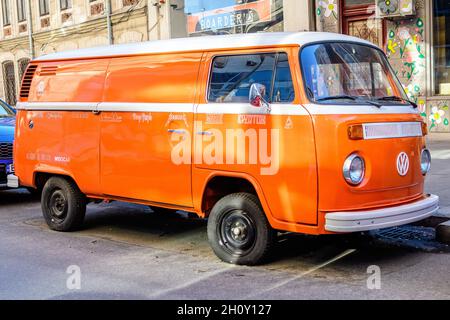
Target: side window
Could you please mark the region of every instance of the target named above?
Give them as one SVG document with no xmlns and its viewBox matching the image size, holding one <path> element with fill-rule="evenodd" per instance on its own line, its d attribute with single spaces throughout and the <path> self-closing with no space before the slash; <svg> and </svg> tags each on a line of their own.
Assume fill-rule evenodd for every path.
<svg viewBox="0 0 450 320">
<path fill-rule="evenodd" d="M 262 84 L 266 86 L 266 99 L 269 100 L 274 69 L 276 54 L 271 52 L 270 54 L 239 55 L 233 56 L 222 56 L 214 58 L 213 63 L 213 67 L 211 75 L 209 92 L 208 97 L 208 102 L 219 102 L 223 103 L 238 102 L 248 102 L 250 86 L 254 83 Z"/>
<path fill-rule="evenodd" d="M 254 83 L 263 84 L 266 88 L 266 93 L 265 100 L 272 102 L 292 102 L 294 99 L 294 91 L 291 74 L 289 66 L 287 53 L 266 53 L 262 54 L 225 56 L 214 57 L 209 87 L 208 102 L 229 103 L 244 103 L 248 102 L 250 86 Z"/>
<path fill-rule="evenodd" d="M 288 56 L 284 53 L 280 53 L 277 58 L 275 79 L 274 83 L 274 87 L 271 101 L 275 103 L 285 102 L 292 102 L 295 97 L 295 93 L 291 73 L 289 66 Z"/>
</svg>

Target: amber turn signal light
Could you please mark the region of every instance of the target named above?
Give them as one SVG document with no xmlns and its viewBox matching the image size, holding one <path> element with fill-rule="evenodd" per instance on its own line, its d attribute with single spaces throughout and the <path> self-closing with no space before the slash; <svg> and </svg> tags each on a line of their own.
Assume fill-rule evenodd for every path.
<svg viewBox="0 0 450 320">
<path fill-rule="evenodd" d="M 349 139 L 354 140 L 360 140 L 364 139 L 363 128 L 364 127 L 360 124 L 356 125 L 350 125 L 348 128 L 348 135 Z"/>
</svg>

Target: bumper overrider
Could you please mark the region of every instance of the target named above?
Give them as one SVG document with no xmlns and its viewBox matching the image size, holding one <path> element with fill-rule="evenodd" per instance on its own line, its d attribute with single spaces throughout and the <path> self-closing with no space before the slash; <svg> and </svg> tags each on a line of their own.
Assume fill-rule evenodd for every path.
<svg viewBox="0 0 450 320">
<path fill-rule="evenodd" d="M 7 177 L 7 187 L 10 188 L 19 188 L 19 180 L 17 176 L 13 174 L 9 174 Z"/>
<path fill-rule="evenodd" d="M 425 198 L 411 203 L 390 207 L 380 209 L 361 211 L 335 212 L 325 214 L 325 230 L 333 232 L 354 232 L 365 231 L 407 224 L 425 219 L 438 211 L 439 207 L 439 197 L 435 195 L 427 195 Z"/>
</svg>

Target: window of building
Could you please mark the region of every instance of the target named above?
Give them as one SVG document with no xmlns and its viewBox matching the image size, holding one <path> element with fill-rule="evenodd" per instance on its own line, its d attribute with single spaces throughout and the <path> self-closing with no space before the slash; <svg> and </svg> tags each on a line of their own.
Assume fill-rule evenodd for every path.
<svg viewBox="0 0 450 320">
<path fill-rule="evenodd" d="M 122 0 L 122 5 L 123 7 L 134 6 L 138 4 L 140 0 Z"/>
<path fill-rule="evenodd" d="M 30 59 L 28 58 L 23 58 L 18 61 L 19 73 L 19 81 L 22 81 L 23 76 L 29 63 Z"/>
<path fill-rule="evenodd" d="M 104 14 L 105 10 L 105 5 L 103 1 L 97 0 L 89 0 L 90 14 L 92 16 L 100 15 Z"/>
<path fill-rule="evenodd" d="M 372 0 L 344 0 L 345 6 L 351 7 L 352 6 L 361 6 L 374 5 L 374 1 Z"/>
<path fill-rule="evenodd" d="M 26 13 L 25 0 L 17 0 L 17 8 L 18 22 L 22 22 L 26 20 Z"/>
<path fill-rule="evenodd" d="M 71 8 L 72 6 L 72 1 L 70 0 L 60 0 L 60 10 L 66 10 Z"/>
<path fill-rule="evenodd" d="M 9 1 L 11 0 L 2 0 L 1 2 L 2 6 L 2 10 L 3 26 L 11 25 L 10 24 L 10 8 Z"/>
<path fill-rule="evenodd" d="M 249 92 L 252 84 L 257 83 L 262 85 L 266 88 L 264 98 L 270 102 L 291 102 L 294 98 L 294 91 L 291 78 L 287 55 L 283 53 L 278 54 L 274 53 L 265 53 L 265 54 L 222 56 L 214 58 L 208 98 L 209 102 L 232 103 L 244 103 L 249 101 Z"/>
<path fill-rule="evenodd" d="M 39 0 L 39 12 L 40 16 L 48 15 L 49 13 L 49 0 Z"/>
<path fill-rule="evenodd" d="M 14 106 L 16 105 L 16 84 L 15 75 L 14 62 L 12 61 L 4 61 L 3 66 L 4 88 L 6 101 L 9 105 Z"/>
<path fill-rule="evenodd" d="M 343 0 L 342 11 L 342 33 L 350 35 L 372 42 L 380 47 L 383 47 L 383 38 L 385 26 L 383 20 L 378 18 L 375 13 L 376 11 L 375 1 L 371 0 Z"/>
<path fill-rule="evenodd" d="M 433 23 L 433 41 L 434 63 L 434 93 L 437 95 L 450 95 L 450 0 L 433 0 L 433 8 L 434 18 L 432 19 Z"/>
<path fill-rule="evenodd" d="M 181 26 L 187 30 L 187 35 L 192 36 L 257 32 L 266 31 L 283 31 L 283 9 L 282 0 L 219 0 L 215 1 L 205 0 L 184 0 L 184 7 L 182 1 L 177 1 L 181 4 L 173 9 L 175 13 L 184 10 L 185 20 L 185 26 Z"/>
</svg>

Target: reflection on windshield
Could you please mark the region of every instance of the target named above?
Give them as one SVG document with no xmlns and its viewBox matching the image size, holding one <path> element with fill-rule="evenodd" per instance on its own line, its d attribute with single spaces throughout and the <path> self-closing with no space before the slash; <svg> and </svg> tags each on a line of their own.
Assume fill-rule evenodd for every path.
<svg viewBox="0 0 450 320">
<path fill-rule="evenodd" d="M 209 0 L 185 0 L 185 6 L 184 10 L 186 14 L 190 14 L 209 11 L 221 8 L 248 3 L 254 2 L 258 0 L 221 0 L 217 1 L 217 0 L 213 1 Z"/>
<path fill-rule="evenodd" d="M 332 102 L 337 100 L 354 101 L 366 100 L 370 101 L 383 100 L 392 103 L 403 104 L 408 103 L 403 89 L 395 76 L 392 72 L 383 53 L 376 49 L 368 46 L 350 43 L 322 43 L 324 44 L 311 45 L 304 48 L 301 53 L 302 70 L 308 94 L 313 101 Z M 384 97 L 395 97 L 388 100 Z"/>
</svg>

